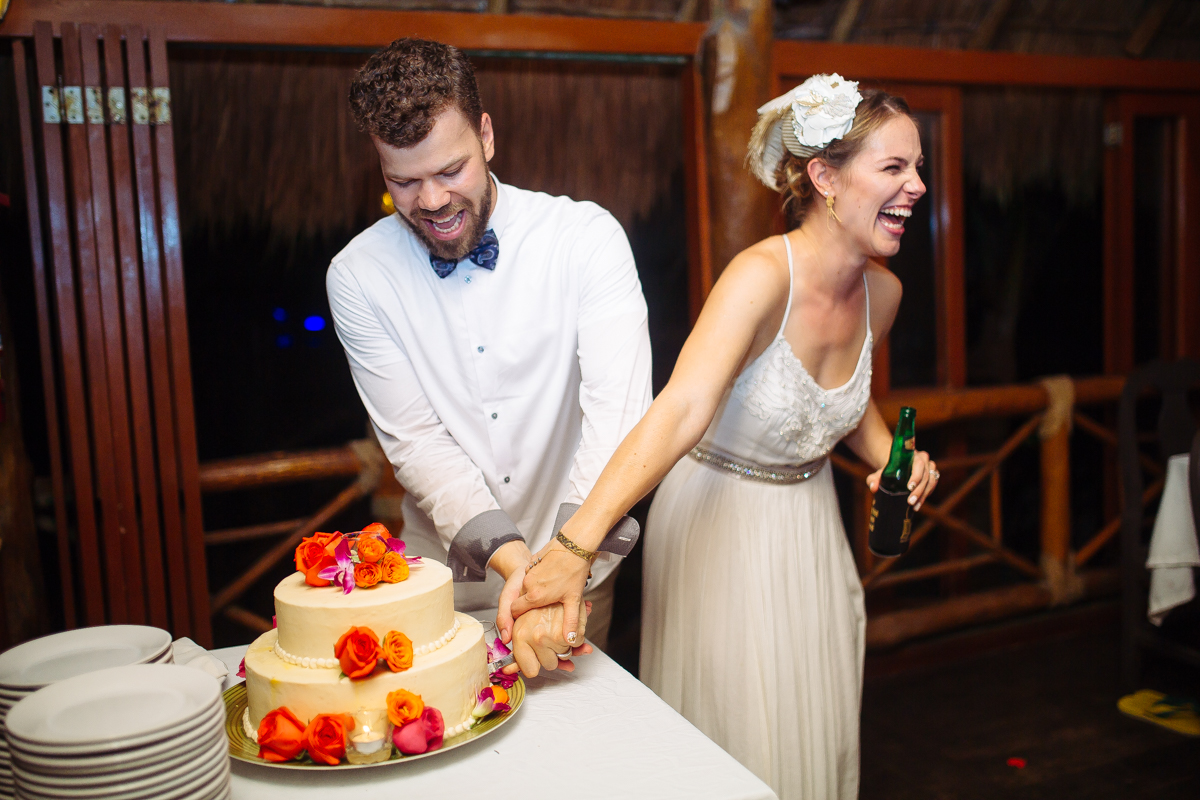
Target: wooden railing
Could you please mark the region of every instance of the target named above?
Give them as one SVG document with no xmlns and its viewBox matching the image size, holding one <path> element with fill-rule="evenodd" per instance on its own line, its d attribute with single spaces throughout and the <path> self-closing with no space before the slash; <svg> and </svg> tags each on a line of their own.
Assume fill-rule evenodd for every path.
<svg viewBox="0 0 1200 800">
<path fill-rule="evenodd" d="M 234 603 L 278 563 L 291 557 L 300 541 L 322 527 L 353 503 L 371 494 L 379 485 L 387 466 L 383 453 L 373 440 L 358 440 L 340 448 L 297 452 L 281 452 L 208 462 L 200 465 L 200 491 L 210 493 L 249 489 L 266 486 L 323 479 L 353 477 L 352 481 L 310 516 L 265 524 L 204 532 L 206 546 L 281 536 L 279 541 L 230 583 L 210 597 L 211 614 L 220 614 L 253 630 L 264 632 L 272 628 L 268 619 Z"/>
<path fill-rule="evenodd" d="M 863 585 L 868 594 L 905 584 L 963 574 L 986 565 L 1003 564 L 1016 580 L 1002 588 L 958 594 L 912 609 L 885 611 L 870 616 L 866 637 L 869 648 L 889 647 L 911 639 L 1063 604 L 1117 590 L 1116 569 L 1083 569 L 1114 537 L 1121 523 L 1118 511 L 1081 546 L 1072 551 L 1070 436 L 1089 435 L 1115 450 L 1116 432 L 1082 409 L 1111 406 L 1118 399 L 1125 379 L 1105 376 L 1076 379 L 1056 378 L 1033 384 L 972 389 L 895 392 L 877 400 L 886 421 L 897 419 L 901 405 L 915 406 L 921 432 L 970 420 L 1021 420 L 1014 431 L 988 452 L 934 455 L 944 478 L 938 490 L 917 513 L 909 553 L 922 551 L 922 543 L 939 527 L 965 542 L 974 552 L 960 550 L 934 562 L 913 566 L 909 555 L 896 559 L 877 559 L 868 552 L 866 523 L 872 498 L 863 481 L 870 470 L 864 463 L 833 454 L 834 468 L 853 477 L 855 515 L 847 522 Z M 233 581 L 211 595 L 211 610 L 257 631 L 269 630 L 270 621 L 236 604 L 237 599 L 280 562 L 290 557 L 297 543 L 354 502 L 376 491 L 390 470 L 380 448 L 372 441 L 362 440 L 340 448 L 300 452 L 283 452 L 204 463 L 199 471 L 202 492 L 214 493 L 330 478 L 352 478 L 348 485 L 310 516 L 257 525 L 205 532 L 205 543 L 212 546 L 279 536 L 279 541 Z M 1035 435 L 1039 440 L 1041 459 L 1039 555 L 1035 559 L 1014 550 L 1006 543 L 1002 498 L 1002 470 L 1008 457 Z M 989 530 L 982 530 L 962 516 L 968 499 L 977 492 L 987 492 Z M 1149 500 L 1162 491 L 1162 469 L 1147 459 L 1144 467 L 1157 479 L 1143 493 Z"/>
<path fill-rule="evenodd" d="M 1125 380 L 1119 375 L 1075 379 L 1054 377 L 1035 384 L 960 390 L 928 390 L 894 392 L 878 401 L 885 419 L 895 420 L 902 405 L 915 406 L 921 431 L 970 420 L 1021 420 L 1015 430 L 990 452 L 934 454 L 943 477 L 938 490 L 916 514 L 909 552 L 921 552 L 921 542 L 939 527 L 966 544 L 935 562 L 904 568 L 914 560 L 908 555 L 895 559 L 877 559 L 868 552 L 866 520 L 872 498 L 863 481 L 870 471 L 866 464 L 834 454 L 834 468 L 854 477 L 855 513 L 849 528 L 864 588 L 869 593 L 903 584 L 962 574 L 985 565 L 1003 563 L 1017 580 L 1001 588 L 953 595 L 917 608 L 879 613 L 869 617 L 867 639 L 869 648 L 887 647 L 918 637 L 1075 601 L 1085 597 L 1115 591 L 1118 583 L 1116 569 L 1082 569 L 1114 536 L 1121 523 L 1117 513 L 1076 550 L 1072 550 L 1070 437 L 1074 434 L 1089 435 L 1115 449 L 1116 432 L 1080 409 L 1114 404 Z M 1037 435 L 1041 461 L 1039 554 L 1036 561 L 1012 549 L 1005 540 L 1002 497 L 1002 467 L 1018 447 Z M 990 531 L 983 531 L 959 514 L 975 492 L 986 492 Z M 1149 498 L 1161 491 L 1161 480 L 1145 490 Z M 1162 469 L 1147 460 L 1146 468 L 1161 476 Z"/>
</svg>

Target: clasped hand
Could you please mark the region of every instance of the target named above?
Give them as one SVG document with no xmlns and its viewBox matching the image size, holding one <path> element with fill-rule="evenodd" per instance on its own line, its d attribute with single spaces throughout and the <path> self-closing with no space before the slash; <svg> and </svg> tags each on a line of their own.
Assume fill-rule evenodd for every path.
<svg viewBox="0 0 1200 800">
<path fill-rule="evenodd" d="M 518 576 L 512 576 L 501 595 L 498 620 L 503 638 L 506 621 L 511 622 L 536 609 L 560 604 L 563 610 L 560 633 L 565 642 L 573 646 L 583 643 L 584 629 L 582 623 L 583 596 L 592 563 L 569 551 L 553 540 L 541 549 L 512 592 L 510 588 Z"/>
<path fill-rule="evenodd" d="M 541 669 L 574 671 L 574 664 L 566 655 L 577 656 L 592 653 L 592 647 L 583 641 L 587 616 L 591 609 L 591 604 L 582 600 L 581 590 L 570 603 L 561 600 L 532 604 L 522 597 L 528 575 L 524 570 L 515 570 L 509 577 L 500 595 L 497 622 L 502 640 L 510 646 L 517 664 L 504 668 L 505 673 L 512 674 L 519 669 L 527 677 L 535 677 Z M 564 623 L 569 617 L 575 637 L 573 642 L 568 642 Z"/>
</svg>

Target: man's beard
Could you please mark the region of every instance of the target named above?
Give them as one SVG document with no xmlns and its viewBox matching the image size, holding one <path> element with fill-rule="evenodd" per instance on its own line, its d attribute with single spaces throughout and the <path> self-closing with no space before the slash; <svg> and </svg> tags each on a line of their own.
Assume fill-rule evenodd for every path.
<svg viewBox="0 0 1200 800">
<path fill-rule="evenodd" d="M 453 203 L 433 211 L 416 211 L 416 219 L 411 220 L 403 212 L 399 215 L 417 237 L 427 248 L 432 255 L 441 259 L 458 261 L 464 258 L 478 246 L 485 232 L 492 208 L 494 196 L 492 182 L 489 175 L 486 188 L 478 209 L 472 208 L 469 203 Z M 448 215 L 456 214 L 460 211 L 464 211 L 463 232 L 451 241 L 444 241 L 433 236 L 421 220 L 444 218 Z"/>
</svg>

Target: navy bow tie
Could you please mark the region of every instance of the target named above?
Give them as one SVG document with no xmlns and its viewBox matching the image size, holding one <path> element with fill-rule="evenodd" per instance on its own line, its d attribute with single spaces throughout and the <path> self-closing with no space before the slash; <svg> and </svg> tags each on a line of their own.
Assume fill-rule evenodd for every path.
<svg viewBox="0 0 1200 800">
<path fill-rule="evenodd" d="M 468 253 L 466 257 L 478 266 L 484 269 L 491 270 L 495 269 L 499 251 L 498 238 L 492 229 L 488 229 L 483 236 L 478 246 Z M 430 263 L 439 278 L 445 278 L 453 272 L 461 259 L 442 259 L 430 253 Z"/>
</svg>

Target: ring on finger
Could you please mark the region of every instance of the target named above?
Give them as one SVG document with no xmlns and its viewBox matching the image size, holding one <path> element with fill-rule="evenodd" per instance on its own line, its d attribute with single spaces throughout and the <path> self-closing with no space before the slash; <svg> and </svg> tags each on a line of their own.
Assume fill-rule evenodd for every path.
<svg viewBox="0 0 1200 800">
<path fill-rule="evenodd" d="M 562 661 L 569 660 L 572 656 L 572 652 L 569 648 L 565 653 L 556 653 L 557 658 Z"/>
</svg>

